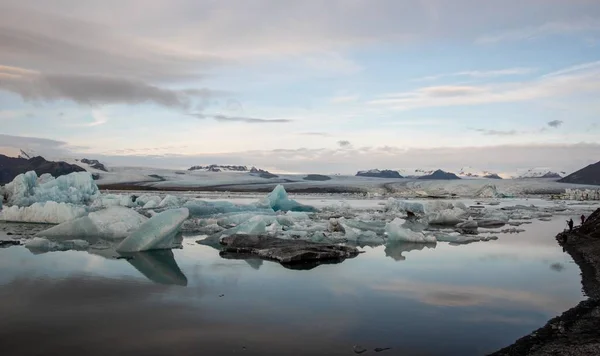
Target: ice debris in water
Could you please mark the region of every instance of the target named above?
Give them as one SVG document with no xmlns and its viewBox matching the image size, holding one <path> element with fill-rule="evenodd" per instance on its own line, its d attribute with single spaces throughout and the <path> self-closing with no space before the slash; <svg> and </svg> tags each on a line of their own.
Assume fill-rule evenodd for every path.
<svg viewBox="0 0 600 356">
<path fill-rule="evenodd" d="M 175 196 L 171 195 L 167 195 L 158 205 L 159 208 L 175 208 L 181 206 L 181 204 L 180 199 Z"/>
<path fill-rule="evenodd" d="M 189 216 L 189 210 L 185 208 L 167 210 L 154 216 L 140 226 L 138 230 L 129 235 L 126 239 L 121 242 L 117 248 L 117 252 L 133 252 L 157 249 L 167 249 L 172 247 L 174 242 L 175 237 L 179 232 L 183 223 Z"/>
<path fill-rule="evenodd" d="M 496 236 L 471 235 L 450 234 L 439 233 L 434 233 L 435 236 L 438 242 L 447 242 L 457 244 L 465 244 L 474 242 L 483 241 L 497 240 Z"/>
<path fill-rule="evenodd" d="M 196 217 L 203 217 L 221 214 L 230 213 L 252 212 L 257 213 L 274 213 L 273 209 L 270 208 L 258 207 L 254 205 L 238 205 L 228 202 L 217 201 L 215 202 L 211 202 L 199 200 L 192 200 L 185 203 L 184 207 L 188 209 L 191 216 Z"/>
<path fill-rule="evenodd" d="M 282 185 L 277 185 L 275 189 L 264 199 L 261 201 L 260 205 L 267 206 L 271 208 L 275 211 L 285 211 L 308 212 L 313 212 L 317 210 L 314 207 L 306 205 L 301 204 L 296 201 L 289 198 L 287 193 Z"/>
<path fill-rule="evenodd" d="M 51 201 L 46 202 L 36 203 L 27 207 L 19 207 L 14 205 L 9 207 L 4 207 L 0 213 L 0 220 L 6 221 L 19 222 L 40 223 L 59 224 L 82 216 L 87 214 L 86 207 L 63 203 L 58 203 Z"/>
<path fill-rule="evenodd" d="M 59 203 L 86 204 L 96 199 L 99 195 L 98 188 L 93 179 L 91 174 L 87 172 L 77 172 L 61 176 L 55 179 L 51 179 L 47 176 L 43 176 L 43 179 L 38 179 L 37 175 L 35 171 L 30 171 L 26 173 L 18 175 L 14 180 L 3 187 L 3 194 L 7 196 L 7 201 L 10 205 L 25 206 L 29 206 L 37 202 L 42 202 L 53 201 Z"/>
<path fill-rule="evenodd" d="M 94 209 L 99 209 L 111 207 L 116 206 L 131 207 L 135 207 L 136 203 L 133 201 L 133 197 L 129 195 L 109 194 L 102 194 L 92 203 L 91 208 Z"/>
<path fill-rule="evenodd" d="M 85 250 L 89 247 L 89 243 L 87 241 L 78 239 L 61 241 L 57 242 L 51 241 L 45 238 L 35 237 L 25 243 L 25 247 L 31 250 L 38 252 L 60 251 L 73 250 Z"/>
<path fill-rule="evenodd" d="M 411 202 L 399 200 L 393 198 L 389 198 L 385 204 L 385 211 L 397 213 L 398 212 L 410 212 L 414 214 L 425 214 L 425 210 L 424 205 L 418 202 Z"/>
<path fill-rule="evenodd" d="M 149 219 L 133 210 L 125 207 L 115 206 L 106 209 L 91 213 L 87 216 L 82 217 L 62 223 L 49 229 L 39 232 L 36 236 L 53 237 L 96 237 L 108 239 L 121 239 L 126 237 L 132 232 L 138 229 L 144 223 Z"/>
<path fill-rule="evenodd" d="M 262 215 L 258 215 L 249 219 L 243 223 L 237 226 L 221 232 L 218 234 L 221 236 L 230 236 L 235 234 L 258 235 L 263 234 L 267 232 L 267 226 L 274 223 L 276 220 L 274 216 Z"/>
<path fill-rule="evenodd" d="M 420 243 L 436 243 L 436 237 L 431 235 L 426 235 L 421 232 L 415 232 L 402 226 L 405 221 L 399 218 L 397 218 L 392 221 L 386 224 L 385 229 L 388 237 L 388 241 L 400 241 Z"/>
</svg>

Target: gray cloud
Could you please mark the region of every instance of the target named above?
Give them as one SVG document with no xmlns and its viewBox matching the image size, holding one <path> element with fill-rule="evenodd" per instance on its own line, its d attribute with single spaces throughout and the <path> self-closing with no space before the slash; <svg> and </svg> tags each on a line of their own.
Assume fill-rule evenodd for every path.
<svg viewBox="0 0 600 356">
<path fill-rule="evenodd" d="M 38 101 L 70 100 L 80 104 L 91 105 L 116 104 L 137 104 L 148 102 L 167 107 L 173 108 L 188 109 L 195 103 L 203 107 L 207 100 L 223 93 L 204 89 L 173 90 L 157 87 L 137 80 L 115 77 L 92 75 L 46 74 L 29 73 L 15 74 L 15 68 L 0 67 L 0 89 L 18 94 L 25 100 Z"/>
<path fill-rule="evenodd" d="M 347 140 L 341 140 L 337 142 L 338 145 L 343 148 L 350 147 L 352 146 L 351 142 Z"/>
<path fill-rule="evenodd" d="M 289 123 L 293 120 L 285 119 L 267 119 L 247 117 L 231 116 L 219 114 L 212 115 L 208 114 L 195 113 L 189 115 L 200 119 L 204 119 L 211 118 L 217 121 L 222 122 L 241 122 L 255 124 L 282 123 Z"/>
<path fill-rule="evenodd" d="M 551 127 L 556 128 L 560 127 L 564 122 L 560 120 L 554 120 L 547 123 L 547 125 Z"/>
<path fill-rule="evenodd" d="M 514 136 L 518 134 L 518 131 L 514 130 L 494 130 L 480 129 L 476 129 L 473 131 L 479 132 L 485 135 L 492 136 Z"/>
</svg>

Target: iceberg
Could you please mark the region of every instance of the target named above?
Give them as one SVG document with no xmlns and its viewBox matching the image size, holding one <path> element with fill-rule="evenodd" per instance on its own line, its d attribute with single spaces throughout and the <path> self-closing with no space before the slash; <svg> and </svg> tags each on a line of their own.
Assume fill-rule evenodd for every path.
<svg viewBox="0 0 600 356">
<path fill-rule="evenodd" d="M 59 224 L 86 215 L 87 211 L 85 207 L 81 206 L 64 203 L 58 203 L 51 201 L 46 202 L 36 203 L 27 207 L 19 207 L 14 205 L 1 210 L 0 215 L 0 220 L 4 221 L 19 222 L 38 223 Z"/>
<path fill-rule="evenodd" d="M 203 217 L 216 215 L 230 213 L 250 212 L 267 214 L 269 213 L 273 214 L 275 212 L 270 208 L 258 207 L 254 205 L 238 205 L 228 202 L 219 201 L 211 202 L 200 200 L 192 200 L 185 203 L 183 207 L 189 209 L 190 216 L 195 217 Z"/>
<path fill-rule="evenodd" d="M 176 236 L 180 230 L 183 223 L 189 216 L 189 210 L 185 208 L 167 210 L 154 216 L 141 225 L 138 230 L 129 235 L 126 239 L 121 242 L 117 248 L 117 252 L 134 252 L 159 249 L 168 249 L 172 247 Z"/>
<path fill-rule="evenodd" d="M 42 202 L 53 201 L 59 203 L 63 202 L 80 205 L 86 204 L 96 199 L 99 195 L 98 188 L 89 172 L 77 172 L 62 176 L 50 180 L 48 176 L 43 175 L 43 179 L 38 179 L 37 175 L 35 171 L 31 171 L 19 175 L 11 182 L 4 186 L 3 191 L 4 195 L 6 195 L 8 204 L 20 206 L 29 206 L 37 202 Z"/>
<path fill-rule="evenodd" d="M 259 203 L 259 205 L 269 207 L 275 211 L 283 211 L 306 212 L 314 212 L 318 210 L 313 207 L 306 205 L 301 204 L 294 200 L 289 199 L 288 195 L 283 185 L 278 184 L 274 189 L 268 196 Z"/>
<path fill-rule="evenodd" d="M 386 224 L 385 229 L 388 237 L 388 241 L 393 242 L 402 241 L 406 242 L 421 243 L 434 243 L 437 241 L 435 237 L 430 235 L 426 235 L 421 232 L 415 232 L 411 230 L 407 229 L 402 226 L 405 221 L 399 218 L 397 218 L 392 221 Z"/>
<path fill-rule="evenodd" d="M 157 206 L 162 200 L 159 196 L 155 195 L 143 194 L 138 197 L 137 197 L 135 202 L 138 206 L 142 207 L 151 201 L 155 202 Z"/>
<path fill-rule="evenodd" d="M 274 216 L 266 216 L 258 215 L 249 219 L 243 223 L 237 226 L 224 231 L 218 233 L 221 237 L 225 236 L 229 236 L 237 234 L 254 235 L 258 235 L 267 233 L 267 225 L 273 224 L 276 221 Z"/>
<path fill-rule="evenodd" d="M 497 240 L 496 236 L 469 235 L 453 235 L 447 234 L 439 233 L 435 235 L 438 242 L 448 242 L 452 244 L 466 244 L 474 242 L 485 241 Z"/>
<path fill-rule="evenodd" d="M 459 208 L 453 208 L 432 212 L 427 215 L 427 220 L 429 224 L 438 225 L 449 225 L 453 226 L 463 221 L 465 216 L 468 215 L 466 211 Z"/>
<path fill-rule="evenodd" d="M 101 209 L 116 206 L 131 207 L 135 207 L 136 203 L 133 200 L 133 196 L 126 195 L 112 194 L 102 194 L 92 203 L 91 208 L 94 209 Z"/>
<path fill-rule="evenodd" d="M 393 198 L 389 198 L 385 205 L 385 211 L 394 213 L 401 212 L 409 212 L 415 214 L 425 214 L 425 208 L 423 204 L 418 202 L 411 202 L 399 200 Z"/>
<path fill-rule="evenodd" d="M 171 195 L 167 195 L 158 205 L 159 208 L 176 208 L 181 206 L 181 204 L 180 199 L 175 196 Z"/>
<path fill-rule="evenodd" d="M 40 253 L 54 251 L 81 250 L 85 250 L 89 247 L 89 243 L 86 241 L 77 239 L 73 240 L 69 240 L 58 242 L 54 242 L 45 238 L 35 237 L 25 243 L 25 247 L 33 251 Z"/>
<path fill-rule="evenodd" d="M 149 219 L 133 210 L 125 207 L 116 206 L 95 212 L 90 213 L 89 215 L 65 222 L 46 230 L 37 233 L 36 236 L 51 237 L 95 237 L 107 239 L 120 239 L 124 238 L 137 229 Z"/>
</svg>

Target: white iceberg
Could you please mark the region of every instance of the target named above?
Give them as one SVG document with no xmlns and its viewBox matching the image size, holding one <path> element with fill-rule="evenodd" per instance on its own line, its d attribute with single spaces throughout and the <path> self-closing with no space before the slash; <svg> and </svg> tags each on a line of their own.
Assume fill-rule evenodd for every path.
<svg viewBox="0 0 600 356">
<path fill-rule="evenodd" d="M 185 208 L 175 209 L 165 211 L 156 215 L 147 221 L 120 243 L 116 250 L 119 252 L 134 252 L 158 249 L 167 249 L 172 247 L 176 236 L 179 232 L 183 223 L 189 216 L 189 211 Z"/>
<path fill-rule="evenodd" d="M 467 214 L 466 211 L 459 208 L 451 208 L 433 212 L 427 215 L 427 223 L 435 225 L 449 225 L 453 226 L 457 224 L 462 222 Z"/>
<path fill-rule="evenodd" d="M 20 206 L 29 206 L 37 202 L 42 202 L 53 201 L 58 203 L 62 202 L 80 205 L 86 204 L 96 199 L 99 195 L 98 188 L 89 172 L 78 172 L 65 175 L 50 180 L 48 176 L 43 175 L 43 179 L 38 179 L 37 175 L 34 170 L 29 172 L 19 175 L 11 182 L 4 186 L 3 193 L 6 195 L 8 204 Z"/>
<path fill-rule="evenodd" d="M 254 205 L 237 205 L 229 202 L 219 201 L 211 202 L 200 200 L 192 200 L 185 203 L 184 207 L 188 209 L 190 213 L 190 216 L 197 217 L 203 217 L 231 213 L 251 212 L 260 213 L 274 213 L 272 208 L 258 207 Z"/>
<path fill-rule="evenodd" d="M 178 197 L 171 195 L 167 195 L 158 205 L 159 208 L 173 208 L 180 207 L 181 205 L 180 199 Z"/>
<path fill-rule="evenodd" d="M 415 232 L 402 226 L 405 221 L 399 218 L 397 218 L 392 221 L 386 224 L 385 229 L 388 237 L 388 241 L 394 242 L 399 241 L 419 243 L 434 243 L 437 241 L 435 237 L 431 235 L 426 235 L 421 232 Z"/>
<path fill-rule="evenodd" d="M 237 234 L 259 235 L 267 233 L 267 226 L 274 223 L 276 221 L 274 216 L 258 215 L 253 217 L 241 224 L 237 226 L 221 232 L 218 234 L 222 237 L 225 236 L 229 236 Z"/>
<path fill-rule="evenodd" d="M 129 195 L 111 194 L 103 194 L 97 197 L 91 206 L 92 209 L 101 209 L 116 206 L 131 207 L 135 207 L 136 205 L 133 200 L 133 197 Z"/>
<path fill-rule="evenodd" d="M 415 214 L 425 214 L 425 208 L 423 204 L 418 202 L 412 202 L 394 199 L 395 198 L 389 198 L 385 204 L 385 211 L 394 213 L 403 212 L 409 212 Z"/>
<path fill-rule="evenodd" d="M 269 207 L 275 211 L 283 211 L 306 212 L 315 212 L 316 210 L 314 207 L 306 205 L 301 204 L 296 201 L 289 198 L 287 193 L 282 185 L 277 185 L 271 193 L 258 204 L 260 205 Z"/>
<path fill-rule="evenodd" d="M 106 209 L 91 213 L 87 216 L 81 217 L 61 224 L 40 232 L 35 236 L 54 237 L 97 237 L 107 239 L 121 239 L 126 237 L 132 232 L 141 227 L 148 219 L 144 216 L 131 209 L 118 206 L 114 206 Z"/>
<path fill-rule="evenodd" d="M 58 203 L 51 201 L 46 202 L 36 203 L 27 207 L 20 207 L 15 205 L 2 209 L 0 213 L 0 220 L 4 221 L 21 222 L 38 223 L 59 224 L 86 215 L 87 211 L 85 207 L 81 206 L 63 203 Z"/>
</svg>

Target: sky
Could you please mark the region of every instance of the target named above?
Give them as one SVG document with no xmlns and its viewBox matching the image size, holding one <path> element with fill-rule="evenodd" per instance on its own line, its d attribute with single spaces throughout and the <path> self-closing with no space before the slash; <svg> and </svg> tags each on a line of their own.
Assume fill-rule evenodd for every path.
<svg viewBox="0 0 600 356">
<path fill-rule="evenodd" d="M 571 172 L 600 159 L 600 2 L 596 0 L 261 0 L 245 1 L 223 0 L 0 0 L 0 153 L 13 154 L 20 148 L 50 157 L 98 158 L 109 165 L 148 166 L 180 169 L 199 164 L 250 164 L 277 172 L 352 173 L 364 169 L 387 169 L 442 168 L 455 171 L 463 167 L 500 172 L 513 172 L 534 167 Z"/>
</svg>

